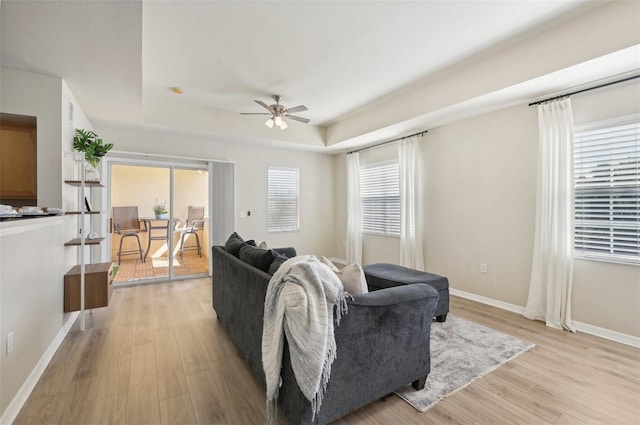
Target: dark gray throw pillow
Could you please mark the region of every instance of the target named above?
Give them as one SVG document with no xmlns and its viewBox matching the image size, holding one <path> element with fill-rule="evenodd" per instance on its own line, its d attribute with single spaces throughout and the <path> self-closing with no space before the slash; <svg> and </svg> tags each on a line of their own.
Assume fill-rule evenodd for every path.
<svg viewBox="0 0 640 425">
<path fill-rule="evenodd" d="M 244 243 L 240 249 L 239 258 L 243 261 L 267 273 L 271 265 L 276 254 L 271 250 L 266 250 L 257 248 L 254 246 Z"/>
<path fill-rule="evenodd" d="M 228 238 L 225 244 L 225 251 L 239 258 L 239 253 L 242 246 L 245 243 L 249 245 L 255 246 L 256 245 L 254 240 L 250 240 L 245 242 L 243 238 L 235 232 Z"/>
<path fill-rule="evenodd" d="M 287 256 L 277 253 L 271 264 L 268 271 L 269 274 L 274 275 L 283 263 L 289 259 Z"/>
</svg>

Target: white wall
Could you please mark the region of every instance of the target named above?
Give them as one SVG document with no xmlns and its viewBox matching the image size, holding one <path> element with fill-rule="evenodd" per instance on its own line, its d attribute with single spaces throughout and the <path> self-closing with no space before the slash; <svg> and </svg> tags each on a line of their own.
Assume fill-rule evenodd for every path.
<svg viewBox="0 0 640 425">
<path fill-rule="evenodd" d="M 328 155 L 308 152 L 267 148 L 234 142 L 219 141 L 184 133 L 163 131 L 152 128 L 138 129 L 102 125 L 97 127 L 98 134 L 115 145 L 113 150 L 163 155 L 235 161 L 235 227 L 237 232 L 246 239 L 265 240 L 273 247 L 293 246 L 301 253 L 308 253 L 331 256 L 334 252 L 334 235 L 333 158 Z M 295 167 L 300 169 L 300 232 L 267 233 L 267 170 L 269 166 Z M 245 219 L 239 217 L 241 211 L 245 212 L 250 211 L 251 215 Z"/>
<path fill-rule="evenodd" d="M 537 109 L 522 105 L 429 130 L 421 142 L 425 198 L 424 237 L 425 261 L 428 271 L 447 276 L 453 288 L 520 306 L 526 305 L 529 285 L 535 221 L 537 141 Z M 640 333 L 640 267 L 580 260 L 576 260 L 573 293 L 573 318 L 578 321 L 638 337 Z M 621 85 L 572 97 L 575 123 L 579 124 L 640 112 L 640 82 Z M 363 243 L 363 263 L 382 262 L 397 263 L 399 255 L 398 239 L 365 237 Z M 337 229 L 336 240 L 343 241 L 346 216 L 344 171 L 340 171 L 336 180 Z M 369 161 L 375 150 L 376 161 L 385 150 L 387 160 L 396 156 L 388 147 L 361 152 L 362 162 Z M 346 165 L 342 155 L 334 160 L 337 171 Z M 344 259 L 344 246 L 336 242 L 336 254 Z M 487 263 L 488 273 L 480 273 L 480 263 Z"/>
<path fill-rule="evenodd" d="M 0 85 L 2 89 L 0 100 L 0 110 L 4 113 L 33 116 L 37 117 L 37 149 L 38 171 L 37 179 L 38 201 L 38 206 L 62 207 L 62 171 L 60 159 L 62 154 L 60 139 L 61 135 L 61 79 L 2 67 Z"/>
<path fill-rule="evenodd" d="M 431 130 L 422 143 L 425 167 L 425 206 L 424 237 L 426 264 L 429 271 L 447 276 L 453 288 L 518 305 L 525 305 L 531 264 L 535 218 L 537 127 L 535 110 L 523 105 Z M 480 273 L 480 263 L 487 263 L 488 273 Z"/>
<path fill-rule="evenodd" d="M 67 211 L 79 211 L 83 206 L 78 204 L 83 197 L 79 198 L 79 188 L 62 183 L 62 180 L 78 180 L 80 171 L 73 156 L 78 154 L 73 148 L 73 139 L 76 128 L 89 130 L 93 128 L 80 105 L 68 87 L 65 81 L 61 81 L 61 91 L 58 95 L 58 101 L 60 105 L 61 141 L 57 142 L 62 146 L 58 157 L 61 161 L 58 165 L 61 170 L 62 198 L 61 204 L 63 209 Z M 65 216 L 65 241 L 78 237 L 79 216 Z M 79 247 L 67 247 L 64 252 L 65 256 L 64 268 L 66 272 L 79 262 Z M 92 262 L 99 258 L 101 246 L 85 247 L 85 257 L 87 262 Z M 99 197 L 91 195 L 101 189 L 86 189 L 85 195 L 91 200 L 93 208 L 97 210 L 101 209 Z M 91 231 L 89 223 L 92 219 L 96 228 L 101 217 L 97 216 L 91 217 L 85 217 L 87 234 Z M 70 104 L 73 104 L 73 122 L 70 116 Z M 55 161 L 48 160 L 53 165 Z"/>
<path fill-rule="evenodd" d="M 62 180 L 70 178 L 69 153 L 73 151 L 73 137 L 75 127 L 91 129 L 92 127 L 82 109 L 64 81 L 58 78 L 7 68 L 1 68 L 2 94 L 0 98 L 0 110 L 5 113 L 35 116 L 37 120 L 37 163 L 38 206 L 62 208 L 66 210 L 78 210 L 77 199 L 78 189 L 64 184 Z M 77 237 L 77 217 L 65 217 L 65 240 Z M 64 264 L 66 271 L 77 262 L 77 248 L 67 248 L 64 254 Z M 74 103 L 74 123 L 69 120 L 69 103 Z"/>
<path fill-rule="evenodd" d="M 47 351 L 63 331 L 63 325 L 72 316 L 63 313 L 63 274 L 78 261 L 78 248 L 63 246 L 64 242 L 77 236 L 77 216 L 40 219 L 57 224 L 39 231 L 2 236 L 0 267 L 2 271 L 0 289 L 2 309 L 1 338 L 4 343 L 7 331 L 14 330 L 16 339 L 16 350 L 2 367 L 4 371 L 0 379 L 2 390 L 0 412 L 6 413 L 5 409 L 39 361 L 47 356 Z M 36 116 L 37 120 L 38 196 L 38 205 L 68 209 L 77 209 L 77 190 L 62 183 L 66 177 L 65 152 L 71 151 L 74 127 L 92 128 L 90 124 L 64 81 L 57 78 L 11 69 L 1 68 L 1 83 L 0 112 Z M 74 124 L 69 119 L 68 108 L 69 102 L 74 103 L 75 117 Z M 38 267 L 28 267 L 24 260 L 38 258 Z"/>
<path fill-rule="evenodd" d="M 166 167 L 135 166 L 122 164 L 113 164 L 111 171 L 111 206 L 138 206 L 140 217 L 150 217 L 154 216 L 153 207 L 157 198 L 160 202 L 165 201 L 167 212 L 171 206 L 170 197 L 170 169 Z M 209 179 L 207 171 L 181 169 L 175 168 L 174 173 L 174 216 L 183 220 L 187 218 L 189 206 L 205 206 L 205 216 L 208 216 L 208 187 Z"/>
<path fill-rule="evenodd" d="M 15 401 L 9 414 L 8 408 L 28 378 L 44 357 L 52 355 L 51 344 L 61 333 L 63 326 L 63 264 L 59 261 L 63 254 L 63 217 L 48 217 L 26 221 L 0 222 L 0 279 L 2 296 L 0 300 L 0 330 L 2 337 L 0 360 L 0 414 L 2 424 L 7 421 L 7 415 L 13 416 L 21 406 Z M 14 332 L 14 351 L 7 355 L 5 343 L 8 332 Z M 38 375 L 29 384 L 35 385 Z M 43 371 L 46 363 L 40 365 Z M 27 397 L 28 393 L 21 395 Z"/>
</svg>

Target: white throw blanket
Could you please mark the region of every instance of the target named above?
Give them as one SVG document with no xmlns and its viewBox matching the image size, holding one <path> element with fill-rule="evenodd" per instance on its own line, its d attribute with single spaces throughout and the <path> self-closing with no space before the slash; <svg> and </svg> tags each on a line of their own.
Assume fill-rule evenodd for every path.
<svg viewBox="0 0 640 425">
<path fill-rule="evenodd" d="M 281 381 L 280 374 L 285 332 L 287 338 L 292 366 L 298 384 L 305 397 L 311 402 L 314 418 L 322 403 L 322 398 L 330 376 L 332 364 L 336 356 L 333 320 L 333 310 L 336 305 L 336 322 L 339 323 L 340 318 L 347 310 L 346 298 L 347 294 L 336 274 L 314 256 L 299 256 L 290 259 L 283 263 L 271 279 L 268 286 L 265 302 L 262 348 L 262 357 L 267 389 L 267 423 L 271 424 L 276 415 L 277 398 Z"/>
</svg>

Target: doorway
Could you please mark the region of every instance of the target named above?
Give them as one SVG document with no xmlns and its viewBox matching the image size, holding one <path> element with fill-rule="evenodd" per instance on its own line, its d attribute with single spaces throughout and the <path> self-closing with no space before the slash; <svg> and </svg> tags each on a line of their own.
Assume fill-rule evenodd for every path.
<svg viewBox="0 0 640 425">
<path fill-rule="evenodd" d="M 114 279 L 114 285 L 125 285 L 199 277 L 209 275 L 210 265 L 209 238 L 209 170 L 207 164 L 179 165 L 111 161 L 109 165 L 108 200 L 110 220 L 109 225 L 110 234 L 109 255 L 112 262 L 118 266 Z M 129 217 L 135 215 L 133 229 L 123 229 L 124 217 Z"/>
</svg>

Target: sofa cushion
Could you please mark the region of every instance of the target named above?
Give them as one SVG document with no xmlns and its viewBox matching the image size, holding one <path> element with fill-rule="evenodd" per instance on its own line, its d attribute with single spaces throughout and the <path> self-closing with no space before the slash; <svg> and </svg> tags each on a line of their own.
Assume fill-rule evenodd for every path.
<svg viewBox="0 0 640 425">
<path fill-rule="evenodd" d="M 361 266 L 357 264 L 352 264 L 345 267 L 341 270 L 336 267 L 329 259 L 323 256 L 319 260 L 337 274 L 341 281 L 345 290 L 353 295 L 358 294 L 368 293 L 368 288 L 366 278 L 363 270 Z"/>
<path fill-rule="evenodd" d="M 365 265 L 363 269 L 369 278 L 371 285 L 380 289 L 405 284 L 425 283 L 433 287 L 439 291 L 448 290 L 449 286 L 447 278 L 442 276 L 400 266 L 394 264 L 380 263 Z"/>
<path fill-rule="evenodd" d="M 256 246 L 255 241 L 251 240 L 245 242 L 243 238 L 235 232 L 228 238 L 225 244 L 225 250 L 234 256 L 239 257 L 239 253 L 242 246 L 245 243 L 249 245 Z"/>
<path fill-rule="evenodd" d="M 327 257 L 323 256 L 321 256 L 320 261 L 326 265 L 333 271 L 337 273 L 339 272 L 339 270 Z"/>
<path fill-rule="evenodd" d="M 260 249 L 252 245 L 246 243 L 241 246 L 239 253 L 239 258 L 243 261 L 267 273 L 271 265 L 276 254 L 272 250 L 268 250 Z"/>
<path fill-rule="evenodd" d="M 277 253 L 276 254 L 269 268 L 268 273 L 272 275 L 274 275 L 283 263 L 289 259 L 287 256 Z"/>
<path fill-rule="evenodd" d="M 351 264 L 338 271 L 337 274 L 341 281 L 345 290 L 353 295 L 358 294 L 364 294 L 368 293 L 367 281 L 362 268 L 359 264 Z"/>
</svg>

